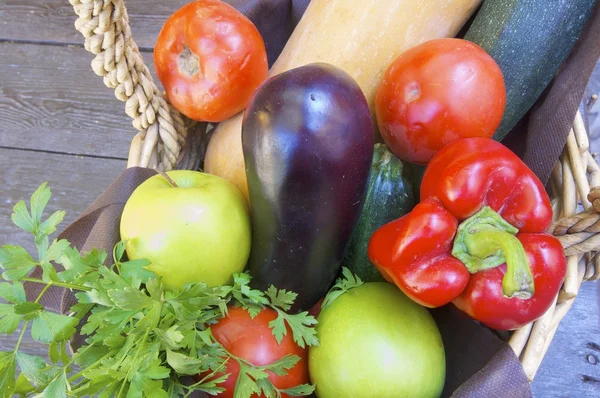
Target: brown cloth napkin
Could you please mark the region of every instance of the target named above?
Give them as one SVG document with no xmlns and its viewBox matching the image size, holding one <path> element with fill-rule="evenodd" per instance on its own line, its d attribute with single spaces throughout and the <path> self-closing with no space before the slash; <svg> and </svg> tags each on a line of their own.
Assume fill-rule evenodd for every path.
<svg viewBox="0 0 600 398">
<path fill-rule="evenodd" d="M 493 332 L 473 321 L 452 306 L 448 306 L 431 311 L 439 327 L 445 345 L 447 364 L 446 382 L 443 397 L 531 397 L 531 391 L 518 359 L 508 345 Z M 600 52 L 600 18 L 597 4 L 593 16 L 588 23 L 580 40 L 552 83 L 534 107 L 505 141 L 518 152 L 543 181 L 547 181 L 550 172 L 563 147 L 586 83 Z M 138 185 L 156 172 L 148 169 L 132 168 L 125 171 L 81 216 L 62 233 L 60 237 L 69 239 L 77 248 L 84 251 L 93 247 L 104 248 L 109 254 L 119 238 L 120 215 L 126 200 Z M 254 22 L 265 39 L 269 61 L 271 65 L 282 49 L 309 2 L 308 0 L 231 0 L 228 2 L 242 11 Z M 66 311 L 74 302 L 71 293 L 53 287 L 45 297 L 44 305 L 51 309 Z M 28 294 L 35 294 L 36 286 L 27 286 Z"/>
</svg>

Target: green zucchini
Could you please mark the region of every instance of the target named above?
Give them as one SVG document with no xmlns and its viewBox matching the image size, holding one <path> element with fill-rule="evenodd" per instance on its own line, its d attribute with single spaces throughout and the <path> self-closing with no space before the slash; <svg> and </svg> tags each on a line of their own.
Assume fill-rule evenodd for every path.
<svg viewBox="0 0 600 398">
<path fill-rule="evenodd" d="M 590 16 L 596 0 L 579 0 L 575 1 L 553 0 L 485 0 L 467 32 L 464 38 L 478 44 L 494 58 L 503 72 L 507 91 L 507 99 L 504 117 L 493 138 L 501 141 L 532 106 L 553 78 L 562 63 L 567 57 L 582 31 L 585 23 Z"/>
<path fill-rule="evenodd" d="M 345 254 L 343 264 L 365 281 L 384 281 L 384 279 L 368 258 L 367 250 L 369 241 L 372 235 L 379 227 L 408 213 L 415 206 L 413 191 L 410 184 L 403 176 L 403 163 L 391 153 L 385 144 L 377 143 L 374 147 L 374 152 L 367 187 L 366 197 L 361 214 Z"/>
</svg>

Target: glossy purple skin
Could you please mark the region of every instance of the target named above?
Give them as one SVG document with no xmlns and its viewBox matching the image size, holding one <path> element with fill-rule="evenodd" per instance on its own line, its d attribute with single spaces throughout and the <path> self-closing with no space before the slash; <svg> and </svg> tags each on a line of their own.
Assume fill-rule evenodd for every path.
<svg viewBox="0 0 600 398">
<path fill-rule="evenodd" d="M 293 310 L 307 310 L 325 295 L 339 272 L 343 255 L 362 209 L 370 165 L 373 154 L 373 128 L 370 111 L 364 95 L 355 81 L 341 69 L 327 64 L 320 63 L 303 66 L 270 78 L 257 90 L 245 112 L 242 130 L 242 139 L 252 211 L 252 247 L 248 266 L 255 288 L 266 289 L 271 285 L 299 293 Z"/>
</svg>

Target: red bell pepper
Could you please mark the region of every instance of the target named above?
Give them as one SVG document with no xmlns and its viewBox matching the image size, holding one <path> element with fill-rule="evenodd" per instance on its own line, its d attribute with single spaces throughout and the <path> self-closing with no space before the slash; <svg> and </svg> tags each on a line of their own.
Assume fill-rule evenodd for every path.
<svg viewBox="0 0 600 398">
<path fill-rule="evenodd" d="M 437 153 L 427 167 L 421 186 L 421 202 L 408 214 L 383 226 L 374 233 L 369 243 L 369 257 L 385 278 L 399 287 L 408 296 L 426 307 L 437 307 L 452 302 L 461 310 L 492 328 L 508 330 L 517 328 L 540 317 L 550 306 L 562 283 L 566 270 L 566 260 L 560 241 L 545 232 L 552 220 L 552 211 L 548 196 L 542 184 L 532 171 L 510 150 L 494 140 L 485 138 L 469 138 L 453 142 Z"/>
</svg>

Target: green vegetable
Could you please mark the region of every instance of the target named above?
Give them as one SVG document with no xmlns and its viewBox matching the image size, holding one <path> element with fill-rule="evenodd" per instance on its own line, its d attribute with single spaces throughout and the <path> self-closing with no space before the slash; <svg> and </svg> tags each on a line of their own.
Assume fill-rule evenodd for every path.
<svg viewBox="0 0 600 398">
<path fill-rule="evenodd" d="M 592 0 L 564 1 L 533 0 L 486 0 L 483 4 L 464 38 L 478 44 L 494 58 L 503 72 L 507 93 L 507 100 L 503 121 L 493 137 L 498 140 L 502 140 L 531 107 L 552 79 L 578 39 L 596 1 Z"/>
<path fill-rule="evenodd" d="M 193 283 L 176 290 L 165 290 L 161 280 L 144 268 L 149 262 L 145 260 L 122 261 L 126 241 L 118 243 L 113 250 L 114 264 L 108 268 L 103 265 L 108 254 L 95 249 L 82 255 L 65 240 L 49 240 L 65 213 L 58 211 L 43 222 L 42 213 L 52 194 L 44 182 L 32 196 L 29 211 L 23 200 L 16 204 L 12 218 L 16 225 L 34 235 L 38 255 L 35 259 L 21 247 L 5 245 L 0 248 L 0 267 L 3 271 L 0 296 L 9 303 L 0 304 L 0 333 L 11 334 L 21 325 L 20 334 L 14 350 L 0 353 L 0 397 L 9 397 L 16 394 L 57 397 L 93 395 L 127 397 L 155 397 L 188 396 L 196 390 L 214 394 L 223 390 L 218 384 L 225 379 L 220 373 L 228 360 L 238 360 L 213 338 L 208 327 L 226 314 L 227 305 L 234 301 L 252 314 L 268 306 L 279 314 L 271 327 L 277 339 L 286 333 L 285 323 L 289 325 L 297 344 L 316 345 L 315 318 L 305 313 L 291 315 L 286 313 L 296 297 L 295 293 L 270 288 L 266 293 L 249 288 L 250 276 L 244 273 L 235 274 L 233 286 L 209 287 L 201 283 Z M 39 302 L 50 286 L 59 286 L 77 291 L 78 304 L 74 305 L 68 315 L 48 311 Z M 248 363 L 241 375 L 264 374 L 268 371 L 283 375 L 298 358 L 291 355 L 269 365 L 256 367 Z M 34 340 L 48 344 L 49 364 L 44 358 L 26 354 L 19 350 L 23 337 L 28 330 Z M 277 391 L 268 379 L 247 378 L 244 382 L 246 394 L 236 391 L 236 397 L 249 397 L 251 391 Z M 66 346 L 75 333 L 79 325 L 86 342 L 70 357 L 66 351 Z M 34 302 L 27 302 L 22 281 L 45 285 Z M 291 388 L 287 395 L 310 395 L 314 386 L 302 385 Z M 200 374 L 210 374 L 195 384 L 185 385 L 180 377 Z M 28 276 L 38 266 L 44 271 L 41 279 Z M 51 262 L 62 264 L 65 270 L 57 271 Z M 80 371 L 73 371 L 76 364 Z"/>
<path fill-rule="evenodd" d="M 319 315 L 317 329 L 321 345 L 309 348 L 309 370 L 312 382 L 316 384 L 316 393 L 319 398 L 332 398 L 345 397 L 360 398 L 383 397 L 435 397 L 441 394 L 445 379 L 445 357 L 442 340 L 436 324 L 427 310 L 408 298 L 396 287 L 388 283 L 376 282 L 362 283 L 355 277 L 346 273 L 324 299 L 325 305 Z"/>
<path fill-rule="evenodd" d="M 367 188 L 367 192 L 363 209 L 344 258 L 343 264 L 365 281 L 384 281 L 383 277 L 370 261 L 367 252 L 368 244 L 372 235 L 379 227 L 408 213 L 415 204 L 413 192 L 411 185 L 403 176 L 403 163 L 391 153 L 385 144 L 377 143 L 374 147 L 374 153 Z"/>
</svg>

